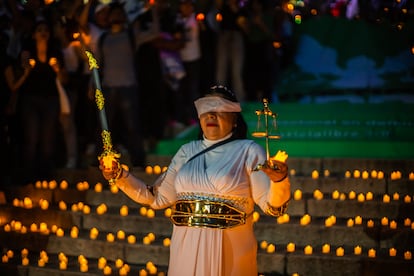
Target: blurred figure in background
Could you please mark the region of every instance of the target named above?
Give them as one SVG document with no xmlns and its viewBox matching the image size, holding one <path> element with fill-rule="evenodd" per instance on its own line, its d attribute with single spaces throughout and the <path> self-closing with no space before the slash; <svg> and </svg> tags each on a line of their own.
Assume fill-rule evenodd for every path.
<svg viewBox="0 0 414 276">
<path fill-rule="evenodd" d="M 183 48 L 179 50 L 180 55 L 185 71 L 185 77 L 181 80 L 179 89 L 175 95 L 175 119 L 180 122 L 186 125 L 191 125 L 196 123 L 197 117 L 195 108 L 192 105 L 193 101 L 200 97 L 200 66 L 201 54 L 199 32 L 200 32 L 198 23 L 195 16 L 193 0 L 180 0 L 179 7 L 179 15 L 178 20 L 183 27 L 184 33 L 184 44 Z"/>
<path fill-rule="evenodd" d="M 243 74 L 245 51 L 244 35 L 241 26 L 244 26 L 247 15 L 244 3 L 238 0 L 216 0 L 218 11 L 221 16 L 221 21 L 219 21 L 219 28 L 217 40 L 216 65 L 216 82 L 219 84 L 226 85 L 230 87 L 235 91 L 240 102 L 246 101 L 246 94 L 242 77 Z M 228 74 L 230 71 L 230 77 Z"/>
<path fill-rule="evenodd" d="M 49 22 L 40 19 L 36 24 L 32 34 L 32 41 L 27 45 L 23 47 L 22 56 L 24 64 L 24 68 L 30 68 L 29 72 L 24 82 L 20 88 L 19 95 L 21 107 L 21 113 L 23 136 L 23 157 L 24 173 L 28 178 L 24 181 L 30 181 L 48 178 L 55 167 L 56 162 L 55 149 L 58 127 L 58 122 L 60 105 L 59 100 L 59 94 L 57 86 L 57 80 L 65 84 L 67 79 L 62 52 L 58 46 L 59 44 L 54 37 Z"/>
</svg>

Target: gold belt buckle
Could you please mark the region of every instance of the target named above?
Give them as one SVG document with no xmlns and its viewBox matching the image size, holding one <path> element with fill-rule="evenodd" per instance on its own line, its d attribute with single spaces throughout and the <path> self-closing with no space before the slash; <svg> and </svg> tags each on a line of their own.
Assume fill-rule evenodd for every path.
<svg viewBox="0 0 414 276">
<path fill-rule="evenodd" d="M 178 200 L 172 209 L 172 214 L 170 218 L 175 225 L 180 226 L 200 227 L 217 228 L 225 229 L 244 224 L 246 220 L 246 214 L 243 212 L 225 203 L 221 202 L 201 200 Z"/>
</svg>

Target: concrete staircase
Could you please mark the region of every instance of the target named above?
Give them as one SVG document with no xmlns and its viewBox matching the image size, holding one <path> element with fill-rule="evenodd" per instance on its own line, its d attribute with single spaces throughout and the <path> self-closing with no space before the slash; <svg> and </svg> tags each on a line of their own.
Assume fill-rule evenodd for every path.
<svg viewBox="0 0 414 276">
<path fill-rule="evenodd" d="M 258 262 L 260 275 L 414 275 L 414 223 L 414 179 L 408 177 L 414 169 L 414 160 L 312 159 L 294 159 L 289 160 L 292 188 L 292 198 L 288 210 L 288 215 L 277 219 L 265 216 L 257 209 L 255 229 L 258 242 Z M 132 201 L 121 192 L 111 191 L 95 166 L 84 170 L 61 170 L 56 172 L 55 181 L 41 181 L 21 187 L 5 187 L 0 198 L 0 247 L 2 254 L 0 265 L 0 275 L 23 275 L 27 276 L 62 275 L 167 275 L 169 251 L 168 242 L 171 234 L 172 226 L 164 210 L 151 210 Z M 132 170 L 150 185 L 158 175 Z M 167 165 L 170 157 L 153 156 L 150 164 Z M 372 170 L 384 173 L 384 177 L 371 177 Z M 94 227 L 100 232 L 95 238 L 90 235 Z M 96 190 L 96 183 L 102 183 L 103 191 Z M 63 180 L 69 184 L 67 189 L 60 187 Z M 306 215 L 310 215 L 310 223 L 303 223 Z M 106 211 L 101 214 L 102 204 L 106 204 Z M 361 173 L 361 177 L 355 178 L 356 169 Z M 78 236 L 73 235 L 74 226 L 78 231 Z M 347 171 L 352 175 L 346 178 Z M 27 227 L 25 234 L 22 226 Z M 103 257 L 107 261 L 104 267 Z M 360 248 L 361 254 L 355 253 Z M 370 176 L 365 179 L 366 172 Z"/>
</svg>

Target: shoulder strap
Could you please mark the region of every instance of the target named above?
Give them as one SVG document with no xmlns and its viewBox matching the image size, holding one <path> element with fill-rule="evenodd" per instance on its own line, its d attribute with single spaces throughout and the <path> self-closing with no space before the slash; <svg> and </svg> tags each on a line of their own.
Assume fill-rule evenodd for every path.
<svg viewBox="0 0 414 276">
<path fill-rule="evenodd" d="M 187 163 L 194 159 L 202 154 L 203 154 L 217 147 L 232 141 L 237 139 L 231 137 L 229 138 L 214 144 L 209 147 L 208 147 L 192 156 L 186 163 Z"/>
</svg>

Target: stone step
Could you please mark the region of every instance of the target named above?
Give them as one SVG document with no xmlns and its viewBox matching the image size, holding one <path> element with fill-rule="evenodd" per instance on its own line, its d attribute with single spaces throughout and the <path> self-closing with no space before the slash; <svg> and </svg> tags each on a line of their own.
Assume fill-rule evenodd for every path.
<svg viewBox="0 0 414 276">
<path fill-rule="evenodd" d="M 119 275 L 119 268 L 115 264 L 116 260 L 120 260 L 131 268 L 129 275 L 138 275 L 139 271 L 145 269 L 147 262 L 152 262 L 158 269 L 159 275 L 165 275 L 168 263 L 168 248 L 158 245 L 147 246 L 126 244 L 118 242 L 110 243 L 99 241 L 88 242 L 87 246 L 82 245 L 82 239 L 54 238 L 60 240 L 55 246 L 52 238 L 48 247 L 39 247 L 35 250 L 29 250 L 29 265 L 23 266 L 20 251 L 16 249 L 13 257 L 6 262 L 0 263 L 0 269 L 1 275 L 33 275 L 37 276 L 50 274 L 55 275 L 103 275 L 102 270 L 98 269 L 98 259 L 104 257 L 112 270 L 111 275 Z M 408 275 L 414 271 L 414 262 L 404 257 L 404 252 L 398 252 L 395 256 L 391 257 L 388 250 L 384 249 L 375 250 L 374 256 L 364 248 L 360 255 L 356 255 L 351 247 L 343 246 L 343 257 L 337 253 L 338 247 L 331 247 L 327 253 L 323 253 L 321 246 L 312 247 L 312 253 L 305 253 L 304 247 L 296 247 L 295 252 L 286 252 L 283 245 L 275 245 L 275 252 L 268 252 L 264 249 L 258 248 L 258 268 L 261 275 L 292 275 L 296 273 L 302 275 Z M 45 267 L 39 267 L 38 262 L 41 250 L 46 250 L 49 260 Z M 67 270 L 59 269 L 59 261 L 58 254 L 63 253 L 69 260 Z M 88 262 L 88 270 L 81 273 L 78 258 L 81 254 Z M 3 250 L 13 250 L 8 248 L 3 246 Z"/>
</svg>

